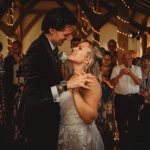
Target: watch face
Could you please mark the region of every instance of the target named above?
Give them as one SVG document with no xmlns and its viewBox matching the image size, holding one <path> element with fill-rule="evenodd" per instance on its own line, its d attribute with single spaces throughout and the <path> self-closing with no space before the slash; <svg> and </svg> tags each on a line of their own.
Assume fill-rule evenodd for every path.
<svg viewBox="0 0 150 150">
<path fill-rule="evenodd" d="M 62 81 L 61 83 L 62 85 L 66 85 L 67 84 L 66 81 Z"/>
<path fill-rule="evenodd" d="M 67 80 L 66 82 L 65 80 L 61 82 L 61 86 L 62 85 L 64 90 L 67 91 Z"/>
</svg>

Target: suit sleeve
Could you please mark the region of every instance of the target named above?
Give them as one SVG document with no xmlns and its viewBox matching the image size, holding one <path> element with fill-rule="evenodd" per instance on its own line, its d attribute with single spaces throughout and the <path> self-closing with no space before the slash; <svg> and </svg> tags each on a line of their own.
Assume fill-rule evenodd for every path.
<svg viewBox="0 0 150 150">
<path fill-rule="evenodd" d="M 27 81 L 31 88 L 35 89 L 35 91 L 39 93 L 40 92 L 42 96 L 44 101 L 50 99 L 51 100 L 54 102 L 59 102 L 59 95 L 57 95 L 57 89 L 54 89 L 55 86 L 55 88 L 57 87 L 48 82 L 48 79 L 49 77 L 46 71 L 46 70 L 51 69 L 46 66 L 47 65 L 45 53 L 42 53 L 42 49 L 40 48 L 35 47 L 30 49 L 29 50 L 24 58 L 23 63 L 23 71 L 25 78 L 26 82 Z M 42 99 L 41 97 L 40 99 Z M 35 94 L 36 96 L 36 93 Z M 48 96 L 48 99 L 47 98 Z"/>
</svg>

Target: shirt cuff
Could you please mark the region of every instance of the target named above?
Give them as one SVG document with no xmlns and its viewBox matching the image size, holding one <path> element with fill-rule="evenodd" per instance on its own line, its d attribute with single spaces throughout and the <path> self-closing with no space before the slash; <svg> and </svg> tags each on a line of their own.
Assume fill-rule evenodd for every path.
<svg viewBox="0 0 150 150">
<path fill-rule="evenodd" d="M 54 86 L 52 87 L 51 88 L 52 95 L 53 97 L 53 101 L 56 102 L 60 102 L 60 98 L 58 93 L 57 88 L 58 87 Z"/>
</svg>

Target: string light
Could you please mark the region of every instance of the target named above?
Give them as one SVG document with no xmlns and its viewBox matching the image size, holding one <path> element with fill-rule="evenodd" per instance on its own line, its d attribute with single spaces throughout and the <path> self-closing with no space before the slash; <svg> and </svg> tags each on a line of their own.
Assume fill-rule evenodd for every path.
<svg viewBox="0 0 150 150">
<path fill-rule="evenodd" d="M 127 37 L 130 37 L 131 35 L 124 32 L 122 32 L 119 30 L 117 30 L 117 34 L 118 33 Z"/>
<path fill-rule="evenodd" d="M 102 13 L 95 10 L 94 5 L 92 11 L 96 14 L 101 15 Z"/>
<path fill-rule="evenodd" d="M 8 27 L 9 26 L 14 26 L 12 25 L 14 24 L 10 23 L 7 22 Z"/>
<path fill-rule="evenodd" d="M 94 39 L 94 37 L 92 37 L 92 40 L 100 46 L 100 42 Z"/>
<path fill-rule="evenodd" d="M 6 38 L 10 40 L 12 43 L 13 41 L 13 39 L 8 36 Z"/>
<path fill-rule="evenodd" d="M 11 27 L 13 27 L 14 21 L 14 2 L 12 2 L 11 7 L 12 8 L 9 8 L 7 15 L 6 13 L 7 17 L 7 25 Z M 7 47 L 10 48 L 11 46 L 11 44 L 13 41 L 12 37 L 8 36 L 6 37 L 8 42 Z"/>
<path fill-rule="evenodd" d="M 82 13 L 82 19 L 81 17 L 82 21 L 83 21 L 87 23 L 88 25 L 89 23 L 89 21 L 83 16 L 85 16 L 84 11 L 80 12 Z M 95 29 L 92 27 L 92 31 L 100 36 L 100 32 Z M 101 12 L 96 11 L 94 7 L 94 5 L 92 11 L 96 14 L 101 15 Z M 96 38 L 92 37 L 93 42 L 97 43 L 100 47 L 100 42 L 95 39 Z M 89 34 L 84 30 L 83 26 L 82 29 L 81 29 L 84 34 L 87 35 Z"/>
<path fill-rule="evenodd" d="M 129 21 L 127 21 L 118 16 L 117 15 L 117 19 L 124 23 L 129 24 Z"/>
<path fill-rule="evenodd" d="M 100 36 L 100 32 L 99 32 L 92 27 L 93 32 L 94 32 Z"/>
<path fill-rule="evenodd" d="M 87 35 L 89 34 L 83 29 L 83 26 L 82 29 L 81 29 L 84 34 Z"/>
<path fill-rule="evenodd" d="M 82 16 L 81 18 L 83 23 L 82 25 L 84 26 L 86 24 L 87 26 L 88 22 L 89 21 L 85 18 L 87 17 L 83 17 L 85 16 L 84 11 L 81 12 Z M 88 34 L 84 29 L 84 27 L 82 27 L 81 30 L 85 35 L 89 35 Z"/>
<path fill-rule="evenodd" d="M 100 32 L 99 32 L 95 29 L 92 27 L 93 32 L 94 32 L 100 36 Z M 80 18 L 88 24 L 90 22 L 84 17 Z M 88 34 L 83 28 L 82 26 L 82 29 L 81 29 L 84 34 L 87 35 Z M 84 11 L 82 11 L 82 12 L 84 16 Z"/>
<path fill-rule="evenodd" d="M 7 43 L 7 47 L 11 48 L 10 47 L 12 46 L 8 44 Z"/>
<path fill-rule="evenodd" d="M 119 141 L 119 136 L 118 132 L 117 128 L 118 130 L 117 123 L 115 120 L 115 124 L 116 132 L 114 134 L 114 139 L 116 142 Z"/>
<path fill-rule="evenodd" d="M 130 8 L 129 5 L 124 1 L 126 0 L 120 0 L 123 2 L 124 6 L 128 8 L 129 9 Z"/>
<path fill-rule="evenodd" d="M 93 6 L 92 11 L 97 15 L 102 15 L 102 13 L 98 11 L 97 12 L 94 6 L 94 0 L 93 2 Z M 93 32 L 96 34 L 98 34 L 98 40 L 100 36 L 100 32 L 95 29 L 92 27 Z M 95 36 L 92 37 L 93 43 L 94 41 L 97 45 L 98 43 L 98 46 L 100 46 L 100 42 L 93 37 Z"/>
<path fill-rule="evenodd" d="M 82 20 L 88 23 L 88 20 L 86 18 L 82 17 Z"/>
<path fill-rule="evenodd" d="M 122 51 L 126 50 L 118 45 L 118 49 L 122 50 Z"/>
</svg>

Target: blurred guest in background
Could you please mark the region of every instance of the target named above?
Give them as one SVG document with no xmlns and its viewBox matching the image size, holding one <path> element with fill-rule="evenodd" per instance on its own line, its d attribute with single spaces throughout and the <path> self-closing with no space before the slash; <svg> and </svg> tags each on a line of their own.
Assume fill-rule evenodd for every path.
<svg viewBox="0 0 150 150">
<path fill-rule="evenodd" d="M 112 58 L 112 62 L 113 66 L 116 66 L 118 62 L 117 53 L 117 43 L 114 39 L 110 39 L 107 44 L 107 46 Z"/>
<path fill-rule="evenodd" d="M 136 138 L 138 133 L 137 129 L 138 113 L 140 107 L 142 102 L 141 97 L 139 94 L 140 90 L 140 86 L 142 81 L 142 77 L 141 68 L 137 66 L 132 65 L 132 60 L 133 60 L 131 52 L 127 51 L 123 54 L 123 64 L 115 67 L 112 72 L 111 79 L 111 84 L 114 85 L 114 90 L 116 94 L 114 103 L 115 105 L 115 112 L 119 134 L 119 135 L 121 150 L 125 150 L 128 148 L 127 147 L 132 150 L 135 149 Z"/>
<path fill-rule="evenodd" d="M 146 50 L 146 54 L 149 55 L 150 55 L 150 47 L 147 47 Z"/>
<path fill-rule="evenodd" d="M 4 75 L 4 71 L 3 56 L 2 52 L 3 48 L 3 45 L 0 41 L 0 148 L 3 149 L 8 149 L 6 148 L 7 146 L 7 141 L 9 141 L 9 139 L 7 135 L 8 135 L 7 132 L 7 122 L 6 107 L 6 100 L 4 90 L 4 81 L 3 83 Z"/>
<path fill-rule="evenodd" d="M 103 56 L 103 61 L 101 69 L 102 79 L 101 85 L 102 89 L 101 107 L 100 107 L 98 116 L 97 121 L 97 125 L 100 130 L 100 132 L 102 136 L 104 142 L 105 148 L 105 150 L 113 150 L 114 148 L 114 135 L 113 135 L 115 131 L 114 130 L 114 109 L 113 102 L 114 98 L 113 89 L 114 88 L 111 84 L 110 81 L 111 73 L 113 68 L 112 67 L 112 59 L 111 55 L 109 51 L 106 51 Z"/>
<path fill-rule="evenodd" d="M 22 43 L 19 41 L 14 41 L 13 43 L 12 41 L 11 47 L 10 47 L 8 55 L 4 58 L 4 67 L 5 71 L 4 78 L 4 87 L 6 99 L 6 109 L 8 120 L 8 129 L 7 127 L 9 134 L 10 139 L 11 137 L 12 143 L 8 146 L 13 147 L 15 143 L 14 141 L 15 127 L 14 109 L 16 109 L 16 105 L 17 105 L 15 96 L 19 89 L 20 83 L 21 80 L 22 82 L 23 75 L 21 74 L 21 70 L 22 52 Z"/>
</svg>

